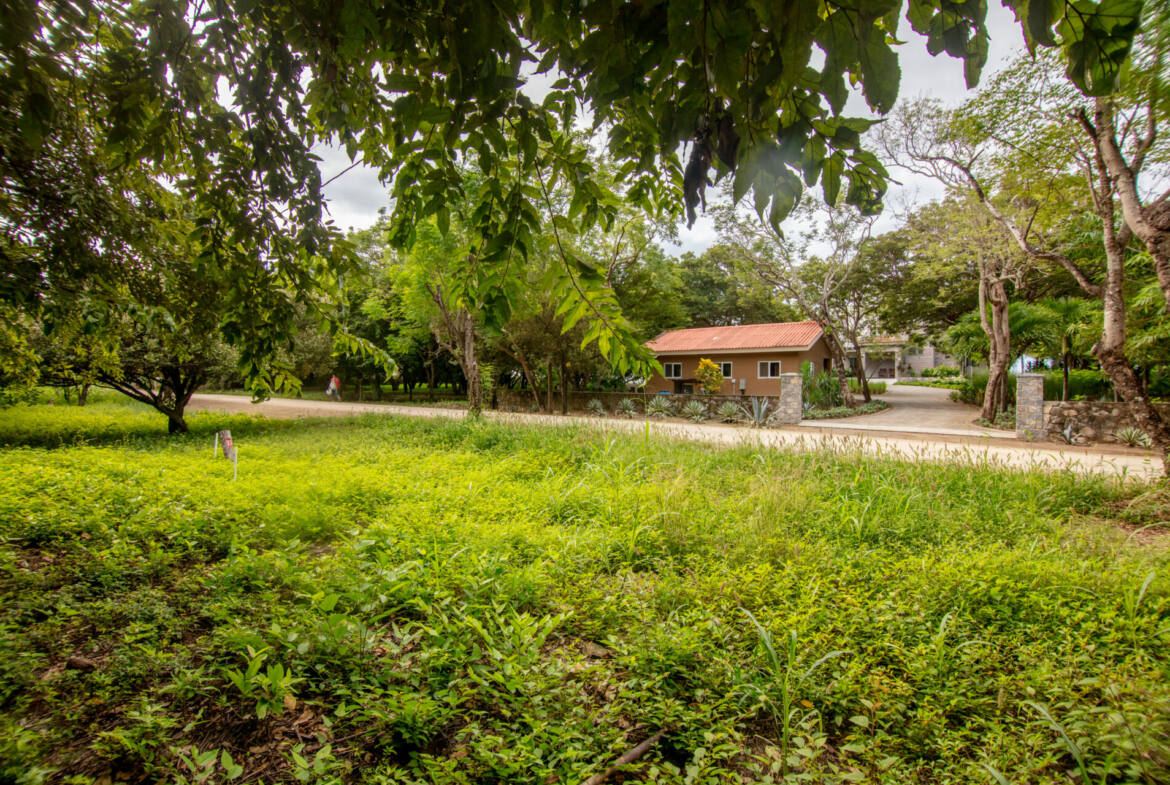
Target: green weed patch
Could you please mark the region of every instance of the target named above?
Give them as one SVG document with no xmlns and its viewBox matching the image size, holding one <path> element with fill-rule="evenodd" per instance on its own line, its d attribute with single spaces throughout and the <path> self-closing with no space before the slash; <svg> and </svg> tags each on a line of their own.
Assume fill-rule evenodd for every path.
<svg viewBox="0 0 1170 785">
<path fill-rule="evenodd" d="M 610 780 L 683 783 L 764 782 L 1164 782 L 1170 775 L 1170 607 L 1166 549 L 1156 533 L 1166 517 L 1165 492 L 1073 477 L 742 448 L 725 449 L 592 431 L 374 417 L 350 421 L 279 423 L 208 418 L 192 435 L 170 440 L 128 411 L 116 415 L 122 427 L 85 425 L 58 407 L 24 407 L 0 412 L 0 441 L 22 445 L 0 453 L 0 782 L 113 782 L 579 783 L 652 736 L 650 749 Z M 224 424 L 238 437 L 240 477 L 210 455 L 209 431 Z"/>
<path fill-rule="evenodd" d="M 81 407 L 65 405 L 17 405 L 0 409 L 0 447 L 26 446 L 43 447 L 78 446 L 90 444 L 129 443 L 145 440 L 152 443 L 167 433 L 167 420 L 156 411 L 144 405 L 123 398 L 119 401 L 102 402 Z M 230 429 L 233 433 L 250 434 L 290 427 L 291 423 L 251 415 L 214 412 L 195 412 L 187 416 L 190 433 L 178 435 L 176 441 L 183 443 L 189 440 L 210 441 L 217 430 Z"/>
</svg>

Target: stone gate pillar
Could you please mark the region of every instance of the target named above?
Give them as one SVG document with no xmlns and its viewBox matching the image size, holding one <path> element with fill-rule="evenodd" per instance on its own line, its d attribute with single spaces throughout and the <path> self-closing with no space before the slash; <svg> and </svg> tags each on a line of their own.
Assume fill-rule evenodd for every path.
<svg viewBox="0 0 1170 785">
<path fill-rule="evenodd" d="M 801 422 L 803 409 L 802 398 L 802 376 L 798 373 L 782 373 L 780 377 L 780 394 L 779 407 L 774 422 L 781 425 L 795 424 Z"/>
<path fill-rule="evenodd" d="M 1017 376 L 1016 409 L 1016 432 L 1017 438 L 1033 441 L 1045 440 L 1046 428 L 1044 400 L 1044 378 L 1042 374 L 1022 373 Z"/>
</svg>

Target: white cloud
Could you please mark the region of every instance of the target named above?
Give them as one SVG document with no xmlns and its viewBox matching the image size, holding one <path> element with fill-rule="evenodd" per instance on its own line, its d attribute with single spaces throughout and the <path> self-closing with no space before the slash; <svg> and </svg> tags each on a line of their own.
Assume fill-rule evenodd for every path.
<svg viewBox="0 0 1170 785">
<path fill-rule="evenodd" d="M 361 165 L 345 171 L 353 163 L 343 149 L 319 145 L 313 150 L 322 159 L 320 166 L 323 182 L 337 176 L 335 180 L 324 188 L 330 216 L 343 231 L 366 228 L 377 221 L 379 208 L 389 208 L 388 189 L 380 183 L 375 169 Z"/>
</svg>

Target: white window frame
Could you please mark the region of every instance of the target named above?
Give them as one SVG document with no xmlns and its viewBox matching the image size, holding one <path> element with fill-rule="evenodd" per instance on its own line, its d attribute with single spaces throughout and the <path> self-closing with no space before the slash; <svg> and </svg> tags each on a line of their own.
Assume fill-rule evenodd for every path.
<svg viewBox="0 0 1170 785">
<path fill-rule="evenodd" d="M 772 379 L 779 378 L 783 371 L 782 361 L 759 361 L 757 364 L 757 379 Z M 774 362 L 777 366 L 777 371 L 775 375 L 770 374 L 771 366 Z M 765 371 L 763 374 L 760 373 L 761 369 Z"/>
<path fill-rule="evenodd" d="M 730 361 L 719 361 L 718 364 L 724 378 L 729 380 L 734 378 L 733 371 L 733 363 Z"/>
<path fill-rule="evenodd" d="M 682 379 L 682 362 L 663 362 L 663 376 L 667 379 Z M 677 370 L 676 375 L 671 375 L 670 371 L 673 365 Z"/>
</svg>

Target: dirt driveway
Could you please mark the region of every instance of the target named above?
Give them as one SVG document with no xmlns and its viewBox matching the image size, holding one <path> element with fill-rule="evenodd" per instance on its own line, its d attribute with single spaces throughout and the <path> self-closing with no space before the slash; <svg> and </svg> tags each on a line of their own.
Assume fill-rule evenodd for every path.
<svg viewBox="0 0 1170 785">
<path fill-rule="evenodd" d="M 978 408 L 952 401 L 949 389 L 923 387 L 892 384 L 884 394 L 875 397 L 890 404 L 891 408 L 873 414 L 830 420 L 805 421 L 801 425 L 805 427 L 844 428 L 867 431 L 876 430 L 906 433 L 1014 439 L 1014 432 L 980 427 L 973 422 L 979 414 Z"/>
<path fill-rule="evenodd" d="M 958 436 L 826 429 L 820 431 L 797 427 L 756 430 L 748 427 L 650 420 L 649 427 L 653 434 L 723 445 L 813 450 L 822 449 L 840 453 L 891 457 L 906 460 L 985 464 L 1018 469 L 1034 468 L 1146 480 L 1162 477 L 1161 463 L 1151 452 L 1038 444 Z M 291 419 L 302 417 L 382 415 L 455 419 L 466 415 L 462 409 L 431 407 L 276 399 L 253 405 L 247 396 L 223 395 L 195 395 L 188 410 L 216 410 L 256 414 L 269 417 Z M 495 421 L 557 426 L 580 424 L 611 430 L 640 433 L 646 428 L 646 420 L 638 420 L 489 412 L 484 417 Z"/>
</svg>

